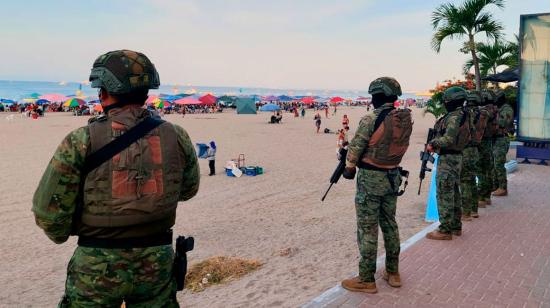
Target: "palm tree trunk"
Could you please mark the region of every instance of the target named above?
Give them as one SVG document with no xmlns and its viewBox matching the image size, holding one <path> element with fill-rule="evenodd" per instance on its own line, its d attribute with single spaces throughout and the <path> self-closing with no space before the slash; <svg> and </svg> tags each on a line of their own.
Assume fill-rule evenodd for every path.
<svg viewBox="0 0 550 308">
<path fill-rule="evenodd" d="M 469 34 L 469 41 L 470 49 L 474 66 L 475 72 L 476 90 L 481 91 L 481 79 L 480 74 L 479 61 L 476 52 L 474 37 L 472 34 Z"/>
</svg>

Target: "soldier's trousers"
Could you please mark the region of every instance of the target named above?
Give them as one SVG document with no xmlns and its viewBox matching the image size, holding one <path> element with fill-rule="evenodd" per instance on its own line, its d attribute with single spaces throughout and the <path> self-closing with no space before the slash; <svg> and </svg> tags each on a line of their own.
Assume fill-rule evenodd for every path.
<svg viewBox="0 0 550 308">
<path fill-rule="evenodd" d="M 505 167 L 506 160 L 506 156 L 509 149 L 510 142 L 509 137 L 506 136 L 502 137 L 497 137 L 494 141 L 493 150 L 494 160 L 495 180 L 497 188 L 501 188 L 507 190 L 507 175 Z"/>
<path fill-rule="evenodd" d="M 481 143 L 479 147 L 479 163 L 480 167 L 479 178 L 479 196 L 480 200 L 489 200 L 494 187 L 493 188 L 494 176 L 494 171 L 493 148 L 491 139 L 482 139 Z"/>
<path fill-rule="evenodd" d="M 440 155 L 438 161 L 436 178 L 437 192 L 437 203 L 438 207 L 440 224 L 439 228 L 440 232 L 446 233 L 450 233 L 455 230 L 462 230 L 461 216 L 462 212 L 461 206 L 460 183 L 460 178 L 462 166 L 462 154 L 447 154 L 445 155 Z"/>
<path fill-rule="evenodd" d="M 476 181 L 476 175 L 478 174 L 479 162 L 479 153 L 477 147 L 466 147 L 463 152 L 463 162 L 460 181 L 462 212 L 466 215 L 478 212 L 478 193 Z"/>
<path fill-rule="evenodd" d="M 378 239 L 378 227 L 380 226 L 383 234 L 386 257 L 385 265 L 388 272 L 394 273 L 398 272 L 398 267 L 400 248 L 400 243 L 398 227 L 395 218 L 397 197 L 396 192 L 401 183 L 401 175 L 395 175 L 389 176 L 384 172 L 371 170 L 359 169 L 357 180 L 357 191 L 355 200 L 357 219 L 357 238 L 360 255 L 359 268 L 359 276 L 363 282 L 375 282 L 374 275 L 376 271 L 376 266 Z M 390 177 L 394 182 L 395 190 L 390 183 Z"/>
<path fill-rule="evenodd" d="M 127 307 L 179 307 L 176 297 L 176 282 L 172 275 L 174 252 L 171 245 L 144 248 L 112 249 L 77 247 L 68 265 L 65 293 L 58 307 L 119 307 L 124 300 Z"/>
</svg>

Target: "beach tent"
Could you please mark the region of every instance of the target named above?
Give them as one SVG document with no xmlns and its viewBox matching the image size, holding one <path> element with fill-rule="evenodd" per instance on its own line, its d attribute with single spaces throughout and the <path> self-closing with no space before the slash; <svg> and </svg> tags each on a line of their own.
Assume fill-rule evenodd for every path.
<svg viewBox="0 0 550 308">
<path fill-rule="evenodd" d="M 256 108 L 255 99 L 253 98 L 247 98 L 242 97 L 238 98 L 236 103 L 237 109 L 237 114 L 256 114 Z"/>
<path fill-rule="evenodd" d="M 210 94 L 207 94 L 203 96 L 198 99 L 205 105 L 209 106 L 213 105 L 217 102 L 218 98 Z"/>
<path fill-rule="evenodd" d="M 519 71 L 519 66 L 518 68 L 514 68 L 505 70 L 503 72 L 496 74 L 487 76 L 481 79 L 488 81 L 495 82 L 501 82 L 505 83 L 509 82 L 518 81 L 520 72 Z"/>
</svg>

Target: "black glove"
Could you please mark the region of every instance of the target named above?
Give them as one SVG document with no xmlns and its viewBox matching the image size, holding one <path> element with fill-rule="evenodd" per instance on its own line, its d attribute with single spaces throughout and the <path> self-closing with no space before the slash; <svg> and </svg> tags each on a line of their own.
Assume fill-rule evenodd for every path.
<svg viewBox="0 0 550 308">
<path fill-rule="evenodd" d="M 344 178 L 350 180 L 354 179 L 356 172 L 356 168 L 354 167 L 346 167 L 343 172 L 343 174 L 342 174 Z"/>
</svg>

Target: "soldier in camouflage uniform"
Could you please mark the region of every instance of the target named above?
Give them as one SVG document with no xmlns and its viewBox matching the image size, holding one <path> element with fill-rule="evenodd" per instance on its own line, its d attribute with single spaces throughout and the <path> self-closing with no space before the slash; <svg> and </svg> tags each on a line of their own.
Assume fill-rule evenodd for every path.
<svg viewBox="0 0 550 308">
<path fill-rule="evenodd" d="M 514 125 L 513 121 L 514 117 L 514 112 L 512 107 L 506 100 L 506 98 L 503 92 L 499 90 L 496 92 L 497 100 L 497 106 L 499 107 L 498 116 L 498 128 L 493 145 L 493 152 L 495 167 L 495 181 L 497 185 L 497 190 L 493 192 L 493 196 L 505 196 L 508 194 L 507 185 L 507 175 L 505 167 L 506 160 L 506 156 L 509 150 L 510 140 L 509 136 L 514 134 Z"/>
<path fill-rule="evenodd" d="M 496 132 L 495 127 L 497 113 L 497 109 L 494 103 L 496 98 L 493 91 L 486 89 L 482 91 L 483 101 L 483 108 L 489 115 L 488 121 L 479 147 L 480 160 L 479 161 L 480 166 L 479 187 L 479 198 L 478 205 L 483 208 L 491 204 L 491 192 L 496 189 L 495 180 L 493 145 L 494 140 L 494 136 Z"/>
<path fill-rule="evenodd" d="M 473 90 L 469 92 L 467 98 L 467 104 L 465 109 L 469 114 L 471 135 L 472 137 L 470 142 L 462 152 L 463 158 L 463 163 L 461 175 L 461 183 L 460 187 L 461 191 L 462 215 L 462 221 L 471 221 L 473 216 L 475 218 L 479 217 L 478 210 L 478 192 L 475 178 L 478 173 L 479 163 L 478 159 L 479 153 L 477 147 L 478 145 L 474 137 L 476 134 L 476 122 L 480 120 L 477 114 L 479 105 L 482 101 L 481 92 Z"/>
<path fill-rule="evenodd" d="M 199 170 L 194 148 L 188 135 L 183 128 L 165 121 L 136 142 L 95 169 L 85 173 L 85 160 L 89 155 L 138 123 L 152 115 L 143 108 L 149 89 L 156 89 L 160 85 L 158 74 L 154 66 L 144 54 L 126 50 L 119 50 L 102 55 L 94 63 L 90 77 L 92 87 L 100 88 L 99 96 L 106 115 L 90 121 L 89 125 L 72 131 L 60 144 L 47 167 L 33 198 L 33 210 L 37 224 L 53 242 L 59 244 L 65 242 L 71 234 L 78 236 L 78 245 L 68 265 L 65 293 L 58 307 L 119 307 L 123 301 L 130 307 L 179 307 L 176 297 L 176 283 L 172 273 L 174 254 L 172 247 L 172 227 L 175 221 L 177 203 L 191 198 L 197 193 L 199 185 Z"/>
<path fill-rule="evenodd" d="M 353 179 L 358 166 L 357 190 L 355 201 L 357 220 L 357 239 L 360 253 L 359 270 L 359 276 L 341 281 L 343 286 L 346 290 L 370 293 L 377 293 L 375 281 L 378 235 L 378 226 L 382 229 L 386 254 L 386 269 L 383 276 L 391 287 L 401 287 L 401 282 L 398 267 L 400 248 L 400 242 L 398 228 L 395 218 L 396 211 L 397 193 L 402 180 L 399 164 L 407 148 L 412 128 L 412 123 L 409 110 L 396 110 L 393 105 L 397 98 L 402 94 L 400 85 L 394 78 L 383 77 L 377 79 L 370 84 L 369 89 L 375 109 L 362 118 L 356 133 L 349 145 L 345 170 L 343 174 L 344 178 Z M 400 127 L 407 127 L 399 134 L 400 138 L 384 137 L 379 133 L 397 129 Z M 399 149 L 395 154 L 389 154 L 392 145 Z M 398 122 L 403 125 L 393 125 Z M 377 129 L 384 124 L 384 128 Z"/>
<path fill-rule="evenodd" d="M 439 229 L 429 233 L 425 236 L 429 239 L 438 240 L 451 240 L 453 235 L 459 236 L 462 235 L 461 210 L 461 199 L 460 188 L 463 158 L 462 160 L 462 153 L 463 149 L 470 140 L 470 131 L 468 114 L 464 114 L 462 107 L 467 98 L 467 93 L 462 87 L 451 87 L 444 92 L 443 98 L 445 107 L 448 112 L 444 117 L 437 121 L 434 128 L 436 135 L 433 140 L 429 143 L 427 150 L 430 152 L 435 152 L 439 154 L 436 179 L 437 193 L 437 203 L 438 207 L 440 224 Z"/>
</svg>

